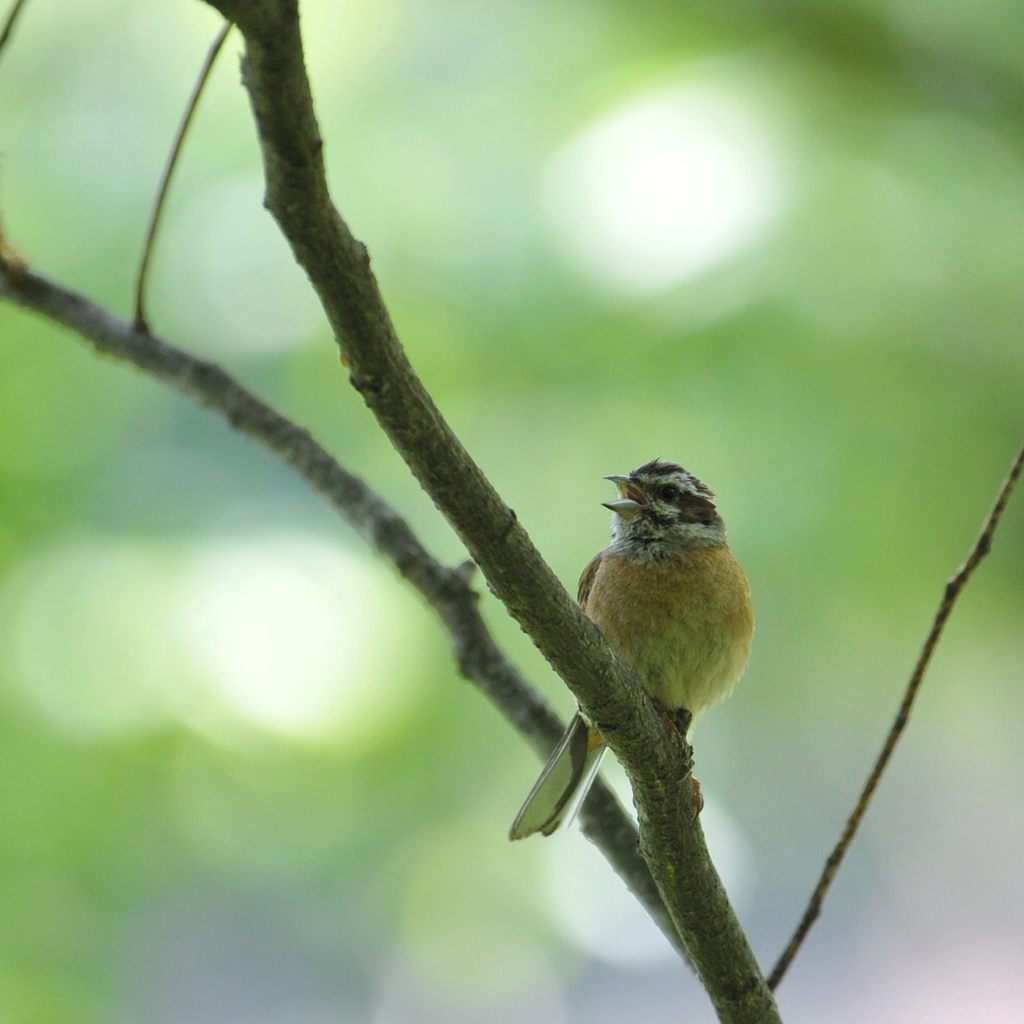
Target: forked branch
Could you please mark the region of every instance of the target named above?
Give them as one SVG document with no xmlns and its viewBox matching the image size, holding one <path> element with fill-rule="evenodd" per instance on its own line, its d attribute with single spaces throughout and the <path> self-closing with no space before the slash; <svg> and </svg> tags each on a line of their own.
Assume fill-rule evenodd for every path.
<svg viewBox="0 0 1024 1024">
<path fill-rule="evenodd" d="M 585 618 L 538 553 L 526 532 L 454 434 L 418 378 L 398 340 L 362 244 L 355 239 L 332 202 L 327 185 L 321 141 L 304 61 L 297 0 L 210 0 L 223 15 L 236 23 L 246 42 L 242 76 L 251 99 L 265 167 L 265 201 L 317 293 L 350 370 L 350 378 L 409 467 L 453 527 L 497 595 L 603 730 L 610 745 L 631 776 L 641 827 L 641 848 L 662 895 L 722 1022 L 778 1022 L 775 1004 L 707 853 L 690 786 L 665 785 L 687 775 L 690 751 L 681 740 L 666 733 L 659 715 L 634 676 L 613 654 L 595 625 Z"/>
<path fill-rule="evenodd" d="M 246 42 L 245 75 L 262 144 L 267 181 L 267 203 L 319 295 L 351 372 L 352 380 L 407 463 L 458 532 L 496 592 L 591 713 L 609 727 L 606 734 L 634 781 L 648 868 L 636 853 L 637 834 L 608 790 L 600 786 L 584 808 L 584 827 L 679 950 L 681 934 L 722 1021 L 778 1021 L 770 991 L 780 982 L 822 908 L 823 902 L 905 727 L 933 653 L 958 596 L 985 555 L 1021 472 L 1024 450 L 1019 453 L 969 558 L 950 580 L 888 736 L 793 937 L 765 985 L 707 854 L 688 788 L 663 785 L 687 766 L 688 750 L 664 735 L 659 719 L 630 673 L 611 655 L 603 639 L 566 596 L 516 520 L 451 431 L 413 371 L 397 339 L 361 243 L 355 239 L 331 202 L 303 59 L 296 0 L 208 0 L 230 19 L 238 19 Z M 432 559 L 399 516 L 357 478 L 348 473 L 302 429 L 250 394 L 217 365 L 194 357 L 148 334 L 144 310 L 146 272 L 171 172 L 210 67 L 232 24 L 227 22 L 211 48 L 168 160 L 150 225 L 137 283 L 134 326 L 105 313 L 84 299 L 0 257 L 0 295 L 76 330 L 99 350 L 130 362 L 212 407 L 288 463 L 356 527 L 434 607 L 447 628 L 458 663 L 538 751 L 545 753 L 560 729 L 556 718 L 499 651 L 482 620 L 465 569 L 449 569 Z M 0 41 L 1 49 L 24 0 L 15 0 Z"/>
</svg>

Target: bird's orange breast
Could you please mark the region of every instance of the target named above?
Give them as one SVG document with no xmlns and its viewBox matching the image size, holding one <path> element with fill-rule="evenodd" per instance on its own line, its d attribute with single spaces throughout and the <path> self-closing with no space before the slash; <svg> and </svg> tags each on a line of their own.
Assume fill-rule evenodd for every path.
<svg viewBox="0 0 1024 1024">
<path fill-rule="evenodd" d="M 747 576 L 727 546 L 689 549 L 675 557 L 661 561 L 639 562 L 625 555 L 604 552 L 595 568 L 582 609 L 597 623 L 619 655 L 635 669 L 648 692 L 668 709 L 687 708 L 694 718 L 729 695 L 747 665 L 754 623 Z"/>
</svg>

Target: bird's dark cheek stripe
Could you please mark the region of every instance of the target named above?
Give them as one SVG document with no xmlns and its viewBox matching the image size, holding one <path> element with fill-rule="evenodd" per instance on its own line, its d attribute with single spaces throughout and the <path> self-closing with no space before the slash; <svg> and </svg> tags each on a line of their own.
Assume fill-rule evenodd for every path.
<svg viewBox="0 0 1024 1024">
<path fill-rule="evenodd" d="M 680 517 L 669 515 L 661 515 L 652 511 L 648 515 L 648 519 L 651 524 L 661 529 L 668 529 L 674 523 L 685 517 Z"/>
</svg>

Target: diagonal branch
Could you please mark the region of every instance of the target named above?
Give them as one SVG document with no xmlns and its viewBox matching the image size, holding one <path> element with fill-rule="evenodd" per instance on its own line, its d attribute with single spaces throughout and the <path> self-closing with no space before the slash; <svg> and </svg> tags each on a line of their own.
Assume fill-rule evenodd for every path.
<svg viewBox="0 0 1024 1024">
<path fill-rule="evenodd" d="M 179 158 L 187 132 L 217 57 L 232 27 L 231 21 L 225 21 L 209 48 L 179 124 L 162 173 L 147 229 L 137 274 L 134 293 L 135 299 L 134 323 L 140 330 L 149 331 L 145 312 L 145 296 L 148 271 L 155 245 L 156 238 L 171 180 Z"/>
<path fill-rule="evenodd" d="M 250 95 L 262 150 L 266 182 L 265 201 L 318 295 L 350 371 L 350 378 L 417 479 L 452 525 L 487 578 L 488 583 L 601 728 L 632 780 L 640 822 L 642 852 L 722 1022 L 778 1021 L 777 1009 L 707 853 L 691 787 L 682 783 L 691 768 L 691 751 L 680 738 L 670 735 L 633 674 L 614 657 L 602 635 L 570 599 L 517 520 L 452 431 L 410 365 L 385 308 L 365 247 L 355 239 L 331 201 L 303 54 L 297 0 L 209 0 L 216 9 L 237 24 L 246 42 L 242 76 Z"/>
<path fill-rule="evenodd" d="M 286 462 L 425 598 L 446 627 L 459 668 L 485 695 L 543 759 L 547 757 L 563 729 L 557 716 L 500 651 L 480 614 L 477 594 L 468 586 L 471 564 L 452 570 L 440 564 L 422 546 L 405 520 L 357 477 L 347 471 L 303 429 L 279 414 L 215 364 L 195 357 L 107 313 L 79 295 L 0 257 L 0 297 L 63 325 L 91 343 L 97 351 L 129 363 L 218 412 L 232 427 L 246 434 Z M 672 944 L 682 952 L 680 940 L 647 867 L 637 852 L 637 832 L 609 788 L 599 781 L 583 809 L 582 822 L 585 833 L 600 850 Z"/>
<path fill-rule="evenodd" d="M 988 554 L 996 530 L 1024 466 L 1024 447 L 1021 447 L 1001 487 L 994 504 L 968 557 L 953 577 L 947 582 L 940 605 L 911 676 L 895 719 L 839 840 L 829 857 L 797 929 L 769 976 L 768 983 L 773 990 L 779 984 L 821 911 L 824 900 L 906 725 L 932 656 L 959 595 L 983 558 Z"/>
<path fill-rule="evenodd" d="M 0 52 L 7 45 L 12 36 L 15 24 L 26 0 L 14 0 L 0 28 Z"/>
</svg>

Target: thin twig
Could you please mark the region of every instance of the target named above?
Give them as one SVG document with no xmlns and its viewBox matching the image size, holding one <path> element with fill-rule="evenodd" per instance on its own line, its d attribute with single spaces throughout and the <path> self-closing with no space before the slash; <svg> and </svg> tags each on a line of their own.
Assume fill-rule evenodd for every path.
<svg viewBox="0 0 1024 1024">
<path fill-rule="evenodd" d="M 0 31 L 0 53 L 11 37 L 15 23 L 26 1 L 27 0 L 14 0 L 6 18 Z"/>
<path fill-rule="evenodd" d="M 214 63 L 232 27 L 232 22 L 227 20 L 219 31 L 208 51 L 180 122 L 169 154 L 165 164 L 147 229 L 135 286 L 134 325 L 140 330 L 149 331 L 144 309 L 145 291 L 148 271 L 159 225 L 170 183 L 189 127 Z"/>
<path fill-rule="evenodd" d="M 364 482 L 346 470 L 303 429 L 268 406 L 217 365 L 195 357 L 116 318 L 79 295 L 28 270 L 21 261 L 7 263 L 0 252 L 0 296 L 74 331 L 101 352 L 127 362 L 215 410 L 234 428 L 246 434 L 288 464 L 382 555 L 426 600 L 445 626 L 461 673 L 473 682 L 544 760 L 562 733 L 563 723 L 502 653 L 479 612 L 478 599 L 464 567 L 449 569 L 433 558 L 420 543 L 405 520 Z M 582 823 L 585 834 L 597 846 L 672 945 L 685 957 L 685 950 L 645 862 L 639 857 L 637 831 L 610 789 L 599 781 L 583 808 Z"/>
<path fill-rule="evenodd" d="M 1022 447 L 1011 467 L 971 552 L 954 576 L 947 582 L 941 602 L 906 689 L 902 702 L 882 748 L 837 844 L 828 858 L 801 921 L 768 978 L 768 984 L 774 990 L 782 979 L 813 924 L 820 914 L 824 900 L 897 744 L 908 723 L 911 711 L 932 656 L 959 595 L 983 558 L 989 552 L 994 534 L 1024 466 L 1024 447 Z"/>
</svg>

